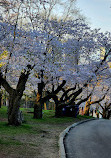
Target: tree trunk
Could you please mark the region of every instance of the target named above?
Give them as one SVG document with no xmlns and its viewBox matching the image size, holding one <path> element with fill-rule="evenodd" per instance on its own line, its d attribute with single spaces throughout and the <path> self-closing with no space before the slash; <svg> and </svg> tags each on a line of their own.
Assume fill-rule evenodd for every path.
<svg viewBox="0 0 111 158">
<path fill-rule="evenodd" d="M 56 102 L 55 115 L 55 117 L 63 117 L 63 113 L 61 105 L 60 107 Z"/>
<path fill-rule="evenodd" d="M 37 119 L 41 119 L 42 117 L 42 106 L 41 101 L 39 101 L 35 103 L 34 108 L 34 117 L 32 118 Z"/>
<path fill-rule="evenodd" d="M 1 106 L 2 102 L 2 93 L 0 91 L 0 109 L 2 105 Z"/>
<path fill-rule="evenodd" d="M 1 87 L 1 83 L 0 86 L 0 109 L 1 107 L 2 102 L 2 98 Z"/>
<path fill-rule="evenodd" d="M 62 112 L 63 106 L 64 105 L 59 105 L 58 97 L 55 95 L 53 99 L 54 99 L 56 107 L 55 108 L 55 117 L 62 117 L 63 115 L 63 110 Z"/>
<path fill-rule="evenodd" d="M 42 117 L 42 111 L 43 103 L 41 102 L 43 89 L 44 87 L 44 82 L 40 82 L 42 83 L 38 83 L 38 91 L 37 96 L 34 107 L 34 114 L 33 118 L 37 119 L 41 119 Z"/>
<path fill-rule="evenodd" d="M 105 120 L 107 118 L 106 115 L 106 109 L 104 107 L 103 111 L 103 115 L 102 116 Z"/>
<path fill-rule="evenodd" d="M 25 91 L 25 86 L 28 78 L 30 74 L 30 71 L 34 68 L 30 65 L 27 65 L 26 71 L 24 68 L 24 72 L 21 72 L 18 82 L 16 89 L 13 89 L 9 84 L 6 79 L 7 78 L 3 78 L 3 74 L 1 72 L 0 75 L 0 85 L 2 85 L 9 94 L 9 100 L 8 115 L 8 124 L 11 125 L 17 126 L 21 124 L 22 123 L 22 119 L 21 117 L 22 115 L 20 111 L 19 110 L 20 105 L 20 101 L 23 95 L 24 89 Z"/>
<path fill-rule="evenodd" d="M 89 110 L 88 108 L 86 112 L 85 110 L 85 115 L 88 116 L 89 116 Z"/>
<path fill-rule="evenodd" d="M 17 126 L 21 124 L 22 122 L 20 115 L 19 108 L 20 108 L 19 104 L 20 104 L 21 97 L 15 93 L 14 94 L 9 96 L 9 100 L 8 115 L 8 124 L 11 125 Z"/>
</svg>

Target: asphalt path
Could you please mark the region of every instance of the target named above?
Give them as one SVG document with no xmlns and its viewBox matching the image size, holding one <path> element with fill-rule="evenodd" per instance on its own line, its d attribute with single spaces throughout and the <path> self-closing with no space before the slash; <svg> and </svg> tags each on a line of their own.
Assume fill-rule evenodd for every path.
<svg viewBox="0 0 111 158">
<path fill-rule="evenodd" d="M 111 120 L 110 120 L 98 119 L 100 120 L 95 120 L 86 122 L 75 127 L 71 129 L 69 133 L 66 137 L 64 141 L 66 152 L 66 157 L 69 158 L 111 158 Z"/>
</svg>

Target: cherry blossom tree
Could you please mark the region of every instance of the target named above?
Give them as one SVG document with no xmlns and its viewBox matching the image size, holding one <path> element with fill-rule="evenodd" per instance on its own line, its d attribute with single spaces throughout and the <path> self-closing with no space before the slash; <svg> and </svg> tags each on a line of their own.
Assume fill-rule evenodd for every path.
<svg viewBox="0 0 111 158">
<path fill-rule="evenodd" d="M 27 69 L 23 70 L 25 71 L 21 73 L 21 76 L 25 79 L 24 84 L 25 85 L 27 80 L 30 73 L 30 70 L 35 67 L 35 68 L 38 67 L 38 63 L 40 64 L 40 69 L 38 70 L 40 70 L 42 66 L 42 70 L 45 70 L 47 68 L 48 71 L 49 65 L 49 61 L 47 64 L 43 62 L 47 62 L 50 56 L 50 59 L 52 59 L 50 63 L 52 65 L 54 57 L 52 56 L 54 52 L 54 49 L 51 54 L 50 52 L 47 56 L 45 50 L 46 49 L 43 49 L 45 44 L 41 44 L 40 42 L 41 49 L 39 50 L 44 52 L 43 53 L 42 57 L 40 56 L 38 56 L 38 58 L 40 61 L 40 63 L 39 62 L 32 60 L 27 62 L 26 58 L 27 59 L 28 58 L 26 54 L 22 57 L 24 58 L 20 58 L 22 62 L 23 62 L 24 59 L 26 61 L 19 66 L 20 62 L 19 63 L 17 66 L 19 70 L 18 72 L 23 69 L 25 63 L 27 68 Z M 29 50 L 30 52 L 33 48 L 33 46 L 31 42 L 31 40 L 29 44 L 29 39 L 33 39 L 31 38 L 34 37 L 34 32 L 24 32 L 26 33 L 25 37 L 25 41 L 22 49 L 18 49 L 18 48 L 20 45 L 22 42 L 23 44 L 24 36 L 23 38 L 19 36 L 18 37 L 16 43 L 15 48 L 12 49 L 15 49 L 14 55 L 12 57 L 10 61 L 16 61 L 13 63 L 17 64 L 17 61 L 14 57 L 23 53 L 25 46 L 27 49 L 26 45 L 26 43 L 28 47 L 29 46 L 28 52 Z M 75 75 L 75 74 L 69 76 L 69 72 L 65 71 L 62 70 L 62 73 L 61 71 L 59 72 L 58 70 L 59 75 L 61 75 L 61 77 L 64 77 L 66 81 L 67 80 L 72 77 L 73 79 Z M 64 47 L 62 46 L 67 44 L 65 43 L 60 43 L 60 40 L 59 42 L 59 47 L 58 44 L 55 48 L 66 48 L 62 50 L 64 51 L 68 47 Z M 82 92 L 82 88 L 80 88 L 76 96 L 74 92 L 74 97 L 75 98 L 71 99 L 71 103 L 73 102 L 78 95 Z M 76 78 L 78 77 L 78 78 L 81 84 L 81 81 L 81 75 L 79 71 L 76 72 Z M 65 60 L 66 61 L 62 63 L 65 68 L 66 65 L 64 64 L 67 64 L 67 57 L 63 58 L 61 58 Z M 3 82 L 7 80 L 3 80 L 2 76 L 1 74 L 2 84 L 3 86 L 6 85 L 5 83 Z M 97 73 L 99 68 L 99 66 L 95 68 L 94 72 Z M 98 64 L 103 65 L 103 61 L 105 61 L 105 58 Z M 7 72 L 7 76 L 10 76 L 10 73 L 14 72 L 13 71 L 13 69 L 11 72 Z M 89 76 L 88 76 L 82 80 L 83 81 L 88 81 L 85 79 L 89 79 Z M 37 49 L 34 49 L 33 54 L 32 52 L 32 57 L 34 57 L 35 50 L 37 51 Z M 13 92 L 9 91 L 10 88 L 8 87 L 8 89 L 5 87 L 7 90 L 10 94 Z M 7 41 L 7 39 L 6 39 L 3 41 L 5 44 L 5 40 L 6 40 L 6 44 L 10 45 L 9 44 Z M 56 38 L 52 38 L 55 40 L 56 39 L 54 42 L 55 43 L 57 42 L 57 39 Z M 21 81 L 20 77 L 19 80 L 18 84 L 22 81 L 24 80 L 22 79 Z M 25 88 L 24 88 L 21 93 L 21 97 L 23 93 L 23 92 Z M 26 38 L 27 36 L 28 35 L 30 35 L 30 38 Z M 57 64 L 56 71 L 58 68 L 60 69 Z M 41 38 L 45 39 L 42 34 Z M 50 45 L 50 47 L 52 43 L 53 45 L 52 39 Z M 17 42 L 18 40 L 19 37 L 19 45 Z M 15 69 L 17 69 L 15 64 L 14 70 Z M 40 40 L 39 40 L 35 42 L 38 42 L 39 44 Z M 53 70 L 52 75 L 54 75 L 54 71 Z M 10 28 L 13 30 L 14 28 L 15 27 Z M 20 30 L 18 30 L 18 33 L 20 33 Z M 51 72 L 51 69 L 49 69 L 49 72 Z M 45 56 L 45 60 L 44 61 L 44 56 Z M 48 64 L 48 67 L 45 66 Z M 21 43 L 20 44 L 20 39 L 21 41 Z M 63 54 L 67 55 L 66 53 Z M 11 37 L 11 35 L 8 36 Z M 65 72 L 65 76 L 64 73 L 64 71 Z M 73 80 L 74 82 L 76 81 L 74 80 Z M 11 98 L 13 98 L 12 95 Z M 49 40 L 49 35 L 48 38 Z M 26 77 L 25 75 L 26 72 Z M 70 91 L 69 89 L 68 92 Z M 35 48 L 35 44 L 34 47 Z M 45 51 L 45 55 L 44 54 Z M 37 53 L 36 56 L 37 57 Z M 37 58 L 35 59 L 37 60 Z M 70 68 L 70 66 L 68 67 Z M 68 70 L 70 71 L 70 69 Z M 72 69 L 71 71 L 73 71 Z M 68 76 L 67 74 L 68 72 Z M 79 76 L 77 76 L 78 74 Z M 20 86 L 16 86 L 18 87 Z M 17 35 L 17 32 L 16 33 Z M 46 37 L 46 34 L 45 35 Z M 69 47 L 69 44 L 68 45 Z M 60 46 L 61 44 L 61 47 Z M 79 47 L 78 48 L 79 50 Z M 87 47 L 86 48 L 87 50 Z M 32 65 L 34 66 L 31 66 Z M 88 69 L 87 70 L 88 72 Z M 57 73 L 56 74 L 57 76 Z M 14 97 L 15 99 L 15 96 Z"/>
<path fill-rule="evenodd" d="M 4 21 L 2 23 L 1 21 L 1 30 L 5 33 L 1 35 L 3 38 L 1 42 L 1 50 L 2 52 L 5 48 L 8 52 L 6 64 L 6 66 L 1 68 L 1 74 L 0 76 L 2 85 L 8 92 L 10 96 L 10 99 L 8 113 L 8 118 L 9 124 L 15 125 L 19 125 L 19 121 L 17 116 L 18 114 L 19 106 L 18 104 L 22 96 L 25 89 L 25 85 L 29 76 L 31 70 L 35 67 L 39 67 L 43 67 L 45 55 L 46 54 L 45 50 L 47 50 L 49 45 L 47 42 L 48 40 L 54 43 L 52 39 L 53 39 L 53 33 L 52 35 L 44 31 L 43 32 L 39 31 L 38 34 L 35 30 L 34 20 L 31 18 L 34 16 L 31 12 L 31 7 L 32 3 L 28 4 L 25 2 L 21 1 L 17 1 L 17 3 L 13 3 L 13 1 L 3 1 L 2 3 L 1 1 L 2 7 L 2 11 L 4 10 L 8 13 L 2 17 L 0 18 Z M 17 24 L 20 23 L 22 18 L 20 14 L 24 12 L 25 16 L 27 12 L 27 15 L 31 22 L 26 23 L 23 27 L 27 28 L 26 25 L 29 25 L 29 31 L 22 30 L 21 26 Z M 12 85 L 15 82 L 13 81 L 18 82 L 18 83 L 15 89 L 12 88 L 6 80 L 6 78 L 9 78 L 12 74 L 15 75 L 15 69 L 16 71 L 16 78 L 13 79 L 15 80 L 10 80 Z M 24 5 L 28 5 L 29 12 L 28 13 L 27 10 L 27 6 L 24 10 L 22 6 L 24 2 Z M 45 19 L 42 17 L 40 21 L 38 16 L 38 21 L 36 21 L 36 23 L 39 21 L 39 26 L 37 27 L 40 27 L 41 21 Z M 55 43 L 63 45 L 58 40 L 56 36 L 55 37 Z M 43 7 L 46 11 L 44 1 L 42 4 L 42 9 Z M 35 56 L 36 53 L 36 57 L 35 62 L 33 59 Z M 19 78 L 17 77 L 20 73 L 21 70 L 21 74 Z M 49 59 L 51 55 L 49 54 L 47 58 Z M 35 42 L 31 39 L 35 38 Z M 42 13 L 39 12 L 40 17 Z M 9 20 L 10 22 L 12 24 L 9 24 Z M 27 36 L 31 36 L 29 37 L 27 39 Z M 50 8 L 51 10 L 51 6 L 50 4 Z M 12 68 L 12 64 L 13 62 L 13 66 Z M 30 54 L 31 51 L 31 56 Z M 25 69 L 23 68 L 26 67 Z M 19 87 L 22 86 L 21 88 Z M 38 69 L 39 72 L 39 68 Z"/>
<path fill-rule="evenodd" d="M 56 104 L 56 116 L 60 115 L 63 105 L 75 103 L 77 98 L 83 91 L 92 80 L 93 77 L 93 82 L 97 80 L 97 76 L 100 71 L 100 67 L 104 67 L 105 62 L 110 52 L 111 37 L 110 33 L 102 34 L 98 29 L 91 30 L 84 21 L 80 19 L 72 20 L 66 18 L 67 20 L 62 19 L 60 20 L 56 19 L 52 19 L 48 12 L 44 15 L 42 11 L 43 7 L 46 12 L 49 4 L 47 1 L 39 1 L 37 2 L 43 6 L 35 5 L 34 4 L 35 1 L 17 1 L 15 4 L 12 0 L 4 2 L 8 3 L 4 8 L 7 13 L 1 17 L 0 28 L 0 37 L 1 35 L 0 46 L 1 52 L 7 51 L 7 58 L 3 59 L 6 64 L 1 67 L 0 81 L 2 85 L 6 90 L 9 94 L 10 99 L 8 113 L 8 120 L 9 124 L 14 125 L 18 125 L 21 123 L 18 119 L 19 103 L 25 89 L 26 84 L 30 79 L 34 84 L 34 82 L 42 84 L 39 78 L 34 77 L 37 72 L 39 75 L 42 70 L 45 76 L 49 76 L 44 80 L 51 82 L 53 77 L 54 81 L 59 78 L 62 80 L 58 85 L 53 83 L 51 92 L 47 89 L 48 95 L 43 102 L 47 99 L 53 98 Z M 102 60 L 99 60 L 99 54 L 101 47 L 104 47 L 108 50 Z M 91 94 L 91 93 L 86 97 L 81 99 L 77 104 L 81 104 L 81 102 L 86 101 Z M 60 91 L 61 96 L 59 100 L 57 96 Z M 65 86 L 70 87 L 67 89 L 62 87 Z M 43 87 L 38 90 L 40 92 Z M 66 103 L 68 99 L 70 103 Z M 40 107 L 40 100 L 38 107 Z M 35 6 L 37 10 L 35 12 Z M 2 6 L 2 11 L 4 11 L 3 8 Z M 50 13 L 51 16 L 51 10 Z"/>
</svg>

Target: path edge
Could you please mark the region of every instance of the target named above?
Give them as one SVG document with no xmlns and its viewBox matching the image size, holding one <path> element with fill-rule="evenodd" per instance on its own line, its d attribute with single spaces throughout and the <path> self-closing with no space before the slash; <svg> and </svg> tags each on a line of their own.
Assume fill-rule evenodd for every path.
<svg viewBox="0 0 111 158">
<path fill-rule="evenodd" d="M 64 143 L 64 139 L 71 129 L 72 128 L 74 128 L 76 126 L 89 121 L 96 120 L 98 119 L 96 118 L 91 118 L 93 119 L 89 119 L 81 121 L 80 121 L 69 126 L 62 132 L 60 133 L 59 138 L 59 143 L 58 141 L 59 149 L 59 158 L 66 158 L 65 148 Z"/>
</svg>

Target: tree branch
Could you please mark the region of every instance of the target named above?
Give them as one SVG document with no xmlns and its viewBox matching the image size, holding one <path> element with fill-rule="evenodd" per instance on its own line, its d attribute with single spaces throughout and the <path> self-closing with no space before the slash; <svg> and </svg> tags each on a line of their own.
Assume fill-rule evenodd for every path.
<svg viewBox="0 0 111 158">
<path fill-rule="evenodd" d="M 14 92 L 14 89 L 9 85 L 10 84 L 6 81 L 7 80 L 2 77 L 3 76 L 1 72 L 0 73 L 0 86 L 1 84 L 10 95 Z"/>
<path fill-rule="evenodd" d="M 54 94 L 57 94 L 62 88 L 66 83 L 66 81 L 64 79 L 63 81 L 57 88 L 54 92 Z"/>
<path fill-rule="evenodd" d="M 64 97 L 67 97 L 67 94 L 71 91 L 76 89 L 76 84 L 75 87 L 69 89 L 65 91 L 64 92 L 60 99 L 61 103 L 62 102 Z"/>
<path fill-rule="evenodd" d="M 94 92 L 91 92 L 87 97 L 81 100 L 76 104 L 79 105 L 84 102 L 87 101 L 92 94 Z"/>
</svg>

